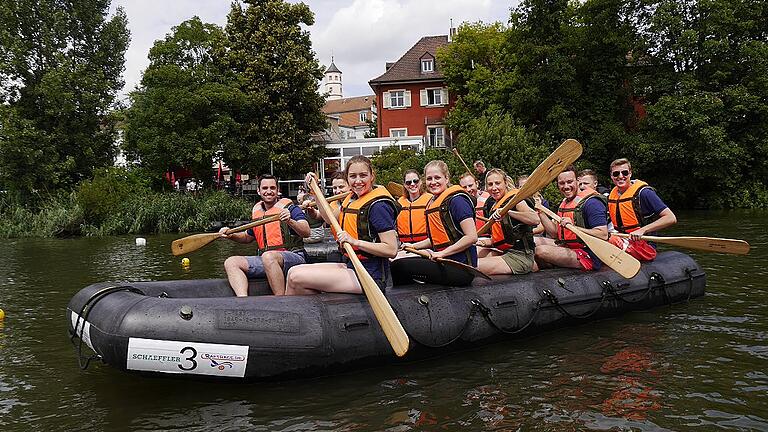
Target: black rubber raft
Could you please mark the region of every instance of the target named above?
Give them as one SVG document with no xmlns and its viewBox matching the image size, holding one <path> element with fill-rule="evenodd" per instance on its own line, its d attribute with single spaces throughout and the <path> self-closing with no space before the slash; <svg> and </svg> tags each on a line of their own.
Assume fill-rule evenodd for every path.
<svg viewBox="0 0 768 432">
<path fill-rule="evenodd" d="M 378 364 L 421 359 L 471 347 L 529 335 L 546 330 L 688 300 L 705 294 L 706 274 L 691 257 L 677 252 L 663 252 L 654 262 L 643 264 L 639 274 L 629 281 L 609 269 L 589 273 L 562 269 L 550 270 L 523 276 L 494 277 L 492 282 L 476 278 L 471 287 L 450 287 L 425 284 L 393 287 L 387 290 L 386 296 L 410 338 L 410 350 L 402 359 L 395 356 L 364 295 L 331 294 L 285 297 L 264 295 L 270 292 L 265 281 L 251 281 L 249 298 L 235 298 L 226 279 L 116 283 L 98 283 L 82 289 L 68 304 L 66 319 L 81 365 L 84 369 L 92 357 L 122 370 L 153 374 L 169 373 L 252 380 L 314 376 Z M 88 360 L 85 344 L 95 352 Z"/>
</svg>

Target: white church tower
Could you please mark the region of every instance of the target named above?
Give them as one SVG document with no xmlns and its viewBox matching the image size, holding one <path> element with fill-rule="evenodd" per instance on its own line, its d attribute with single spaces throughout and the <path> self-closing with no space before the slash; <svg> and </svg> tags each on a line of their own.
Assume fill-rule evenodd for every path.
<svg viewBox="0 0 768 432">
<path fill-rule="evenodd" d="M 325 91 L 328 95 L 327 100 L 342 99 L 342 72 L 334 65 L 333 56 L 331 62 L 325 72 Z"/>
</svg>

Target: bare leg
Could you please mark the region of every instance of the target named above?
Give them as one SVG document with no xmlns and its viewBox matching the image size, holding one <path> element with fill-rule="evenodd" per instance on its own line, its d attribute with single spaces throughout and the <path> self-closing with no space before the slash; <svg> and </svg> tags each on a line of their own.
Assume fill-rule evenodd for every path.
<svg viewBox="0 0 768 432">
<path fill-rule="evenodd" d="M 304 264 L 292 267 L 288 273 L 285 295 L 298 295 L 317 294 L 317 292 L 325 292 L 362 293 L 362 289 L 354 271 L 347 268 L 345 264 L 339 263 L 321 263 L 317 264 Z"/>
<path fill-rule="evenodd" d="M 536 258 L 559 267 L 582 269 L 582 267 L 575 252 L 566 247 L 543 244 L 541 245 L 537 245 L 535 253 Z"/>
<path fill-rule="evenodd" d="M 488 275 L 499 275 L 510 274 L 512 273 L 509 267 L 502 257 L 496 256 L 488 256 L 478 260 L 478 270 Z"/>
<path fill-rule="evenodd" d="M 285 295 L 286 288 L 285 287 L 285 278 L 283 270 L 283 265 L 284 263 L 282 254 L 280 252 L 272 251 L 268 251 L 261 255 L 265 273 L 272 291 L 274 295 Z"/>
<path fill-rule="evenodd" d="M 250 269 L 246 258 L 242 256 L 231 256 L 225 260 L 224 265 L 229 283 L 236 296 L 241 297 L 248 297 L 248 281 L 246 272 Z"/>
</svg>

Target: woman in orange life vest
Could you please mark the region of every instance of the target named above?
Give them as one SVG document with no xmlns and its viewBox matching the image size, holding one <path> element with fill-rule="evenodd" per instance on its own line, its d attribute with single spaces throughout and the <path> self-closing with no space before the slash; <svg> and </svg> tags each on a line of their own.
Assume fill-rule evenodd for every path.
<svg viewBox="0 0 768 432">
<path fill-rule="evenodd" d="M 404 174 L 403 185 L 407 196 L 402 196 L 397 199 L 401 209 L 397 217 L 397 229 L 400 242 L 405 243 L 414 243 L 427 239 L 427 233 L 426 218 L 425 211 L 428 203 L 433 198 L 432 194 L 423 192 L 423 184 L 417 171 L 409 168 Z"/>
<path fill-rule="evenodd" d="M 397 234 L 395 228 L 395 201 L 383 187 L 374 188 L 375 175 L 369 159 L 363 156 L 354 156 L 348 161 L 345 172 L 351 193 L 341 205 L 341 211 L 334 210 L 332 215 L 327 215 L 321 209 L 321 214 L 327 223 L 333 216 L 339 221 L 343 231 L 337 234 L 337 240 L 340 244 L 346 242 L 353 246 L 363 265 L 374 280 L 383 288 L 388 282 L 390 275 L 388 258 L 394 257 L 397 252 Z M 315 294 L 319 292 L 363 293 L 360 284 L 350 261 L 346 258 L 344 263 L 329 263 L 307 264 L 293 267 L 287 277 L 286 295 Z M 307 181 L 311 181 L 315 174 L 307 173 Z M 359 218 L 361 214 L 367 215 L 367 221 Z"/>
<path fill-rule="evenodd" d="M 471 199 L 461 186 L 449 186 L 450 173 L 444 161 L 434 160 L 426 164 L 424 174 L 428 192 L 434 195 L 426 210 L 428 233 L 428 238 L 414 244 L 404 243 L 402 247 L 411 246 L 417 249 L 432 249 L 431 258 L 447 258 L 477 267 L 477 252 L 476 248 L 477 234 L 475 223 L 475 210 Z M 474 277 L 465 271 L 430 260 L 419 258 L 404 258 L 393 262 L 393 279 L 396 284 L 405 284 L 414 281 L 456 286 L 469 285 Z"/>
<path fill-rule="evenodd" d="M 502 217 L 498 211 L 518 192 L 507 181 L 508 177 L 503 170 L 495 168 L 488 171 L 486 177 L 486 189 L 495 201 L 492 210 L 491 218 L 497 221 L 492 227 L 490 240 L 485 238 L 478 240 L 478 246 L 482 246 L 478 251 L 478 269 L 488 275 L 511 274 L 522 274 L 539 271 L 534 259 L 535 246 L 532 229 L 540 223 L 539 218 L 526 201 L 522 201 Z"/>
<path fill-rule="evenodd" d="M 243 297 L 248 295 L 248 279 L 267 277 L 270 287 L 275 295 L 285 295 L 285 275 L 292 266 L 307 262 L 302 240 L 310 235 L 310 228 L 303 212 L 289 199 L 278 197 L 278 181 L 274 176 L 266 174 L 259 177 L 258 183 L 261 200 L 253 206 L 252 216 L 253 220 L 279 213 L 281 219 L 246 231 L 227 235 L 228 227 L 222 227 L 220 231 L 222 237 L 241 243 L 258 242 L 257 256 L 233 256 L 226 259 L 224 265 L 230 285 L 237 296 Z"/>
</svg>

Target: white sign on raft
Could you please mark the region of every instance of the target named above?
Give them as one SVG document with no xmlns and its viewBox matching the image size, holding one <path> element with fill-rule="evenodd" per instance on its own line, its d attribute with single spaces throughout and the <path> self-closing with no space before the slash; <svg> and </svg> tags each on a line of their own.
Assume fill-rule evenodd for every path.
<svg viewBox="0 0 768 432">
<path fill-rule="evenodd" d="M 133 370 L 172 373 L 238 377 L 244 377 L 247 364 L 248 350 L 247 346 L 161 340 L 138 338 L 129 338 L 126 369 Z"/>
</svg>

